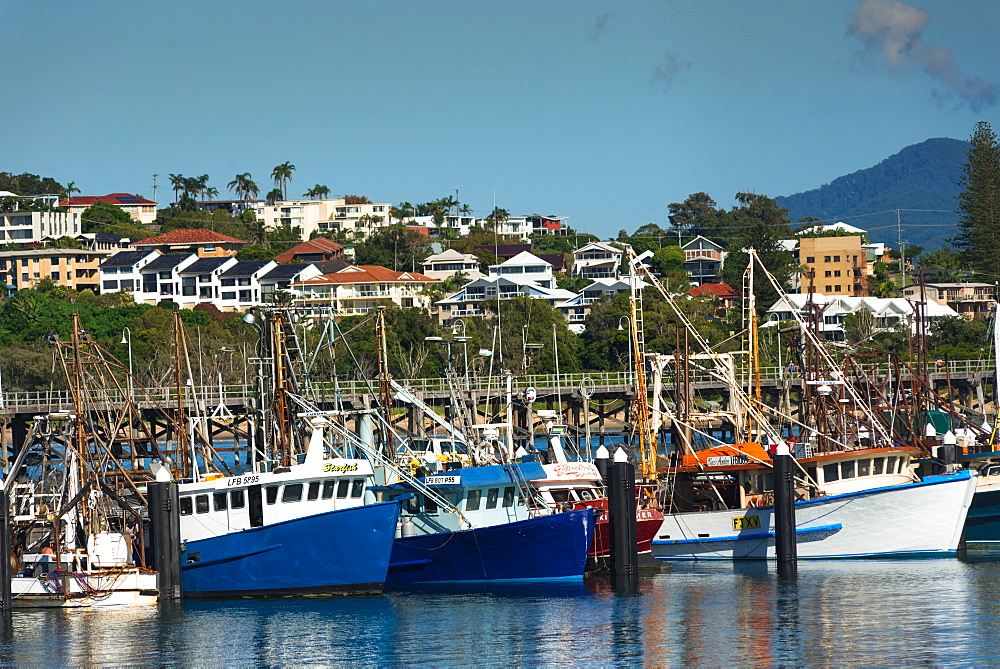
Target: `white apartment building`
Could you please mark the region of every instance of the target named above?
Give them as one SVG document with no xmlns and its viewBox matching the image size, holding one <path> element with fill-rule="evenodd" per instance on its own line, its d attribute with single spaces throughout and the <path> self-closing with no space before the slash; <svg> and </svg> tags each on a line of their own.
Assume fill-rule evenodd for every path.
<svg viewBox="0 0 1000 669">
<path fill-rule="evenodd" d="M 619 267 L 623 252 L 619 249 L 606 242 L 591 242 L 573 252 L 574 260 L 572 270 L 573 275 L 579 276 L 595 280 L 602 279 L 617 279 L 619 275 Z"/>
<path fill-rule="evenodd" d="M 535 214 L 518 216 L 510 216 L 502 221 L 497 227 L 497 234 L 504 236 L 516 236 L 525 241 L 529 239 L 531 234 L 553 234 L 562 229 L 562 223 L 569 217 L 563 216 L 546 216 Z M 488 227 L 490 222 L 485 219 L 481 219 L 481 225 Z"/>
<path fill-rule="evenodd" d="M 263 222 L 265 227 L 274 229 L 287 226 L 300 229 L 302 238 L 307 239 L 315 232 L 323 233 L 327 232 L 344 231 L 360 237 L 367 237 L 374 228 L 391 225 L 389 214 L 392 205 L 388 203 L 348 204 L 344 198 L 339 199 L 282 201 L 272 205 L 258 205 L 257 210 L 257 219 Z"/>
<path fill-rule="evenodd" d="M 484 275 L 479 269 L 480 263 L 478 258 L 473 254 L 463 254 L 450 248 L 441 253 L 429 256 L 423 263 L 423 273 L 433 278 L 443 280 L 448 279 L 459 273 L 465 275 L 468 280 L 474 280 Z"/>
<path fill-rule="evenodd" d="M 74 238 L 81 234 L 80 214 L 76 213 L 50 212 L 14 212 L 12 213 L 0 213 L 0 245 L 4 244 L 37 242 L 47 238 L 57 239 L 64 236 Z"/>
<path fill-rule="evenodd" d="M 391 304 L 404 308 L 429 308 L 430 298 L 423 294 L 424 288 L 440 280 L 414 272 L 400 272 L 377 266 L 350 266 L 340 271 L 293 283 L 291 288 L 296 292 L 295 306 L 318 309 L 331 310 L 338 316 L 363 315 L 380 306 Z"/>
<path fill-rule="evenodd" d="M 140 271 L 156 258 L 160 256 L 159 252 L 152 250 L 136 250 L 119 252 L 103 261 L 99 267 L 99 273 L 100 289 L 102 293 L 107 293 L 125 291 L 136 293 L 140 292 L 142 279 Z"/>
<path fill-rule="evenodd" d="M 489 266 L 489 277 L 502 277 L 519 282 L 532 282 L 543 288 L 554 288 L 556 284 L 552 265 L 544 260 L 528 252 L 524 251 L 504 262 L 497 265 Z"/>
</svg>

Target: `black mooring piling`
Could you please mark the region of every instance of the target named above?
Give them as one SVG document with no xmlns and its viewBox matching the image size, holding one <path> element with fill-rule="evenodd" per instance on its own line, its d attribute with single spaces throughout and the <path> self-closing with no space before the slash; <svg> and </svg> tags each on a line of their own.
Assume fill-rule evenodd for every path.
<svg viewBox="0 0 1000 669">
<path fill-rule="evenodd" d="M 635 466 L 628 461 L 627 453 L 623 448 L 619 448 L 608 468 L 608 504 L 611 571 L 614 589 L 621 593 L 634 593 L 638 591 L 638 556 L 636 519 Z"/>
<path fill-rule="evenodd" d="M 176 600 L 181 598 L 180 532 L 179 527 L 178 490 L 176 482 L 155 482 L 148 485 L 147 490 L 149 506 L 150 528 L 152 537 L 155 566 L 158 573 L 158 588 L 160 601 Z"/>
<path fill-rule="evenodd" d="M 781 442 L 776 447 L 773 461 L 774 487 L 775 545 L 778 573 L 790 575 L 797 571 L 797 551 L 795 527 L 794 492 L 794 475 L 792 458 L 787 444 Z"/>
</svg>

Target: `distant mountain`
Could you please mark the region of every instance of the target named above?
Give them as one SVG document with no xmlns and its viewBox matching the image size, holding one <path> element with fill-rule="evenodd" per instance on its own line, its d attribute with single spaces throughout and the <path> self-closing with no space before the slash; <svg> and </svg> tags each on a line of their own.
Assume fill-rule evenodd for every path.
<svg viewBox="0 0 1000 669">
<path fill-rule="evenodd" d="M 809 216 L 831 222 L 839 220 L 869 231 L 871 242 L 884 242 L 894 248 L 898 247 L 897 218 L 894 209 L 899 209 L 904 241 L 933 250 L 945 244 L 957 231 L 956 196 L 960 190 L 957 185 L 970 146 L 968 142 L 947 138 L 936 138 L 909 146 L 875 166 L 840 177 L 817 189 L 776 199 L 778 204 L 788 208 L 793 222 Z"/>
</svg>

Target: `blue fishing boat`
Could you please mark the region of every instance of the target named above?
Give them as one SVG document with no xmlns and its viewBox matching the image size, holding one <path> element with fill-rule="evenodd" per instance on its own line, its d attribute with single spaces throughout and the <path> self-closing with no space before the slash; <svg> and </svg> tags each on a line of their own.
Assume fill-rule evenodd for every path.
<svg viewBox="0 0 1000 669">
<path fill-rule="evenodd" d="M 224 478 L 216 473 L 178 486 L 180 523 L 182 592 L 185 597 L 205 597 L 321 593 L 362 594 L 379 593 L 383 589 L 399 514 L 398 502 L 377 502 L 370 488 L 373 470 L 368 459 L 323 458 L 322 419 L 318 420 L 304 463 L 262 472 Z"/>
<path fill-rule="evenodd" d="M 387 486 L 384 491 L 386 498 L 402 502 L 400 535 L 393 544 L 386 586 L 396 587 L 414 584 L 500 581 L 579 580 L 583 577 L 594 532 L 595 511 L 589 508 L 553 514 L 533 505 L 528 481 L 545 478 L 545 472 L 538 462 L 453 469 L 446 473 L 421 478 L 418 485 L 403 482 Z"/>
</svg>

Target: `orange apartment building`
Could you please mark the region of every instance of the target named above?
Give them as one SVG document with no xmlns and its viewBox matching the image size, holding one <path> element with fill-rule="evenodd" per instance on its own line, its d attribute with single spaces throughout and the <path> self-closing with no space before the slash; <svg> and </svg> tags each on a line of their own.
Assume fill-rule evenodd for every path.
<svg viewBox="0 0 1000 669">
<path fill-rule="evenodd" d="M 861 249 L 862 240 L 860 236 L 799 238 L 799 262 L 812 270 L 812 281 L 815 291 L 826 295 L 867 296 L 867 286 L 868 265 L 865 251 Z M 804 274 L 801 280 L 801 292 L 808 292 L 810 279 L 808 274 Z"/>
<path fill-rule="evenodd" d="M 114 252 L 112 251 L 100 251 L 45 247 L 15 251 L 0 251 L 0 279 L 11 291 L 34 287 L 41 279 L 51 279 L 55 284 L 78 290 L 90 289 L 96 291 L 100 288 L 99 273 L 99 264 Z"/>
</svg>

